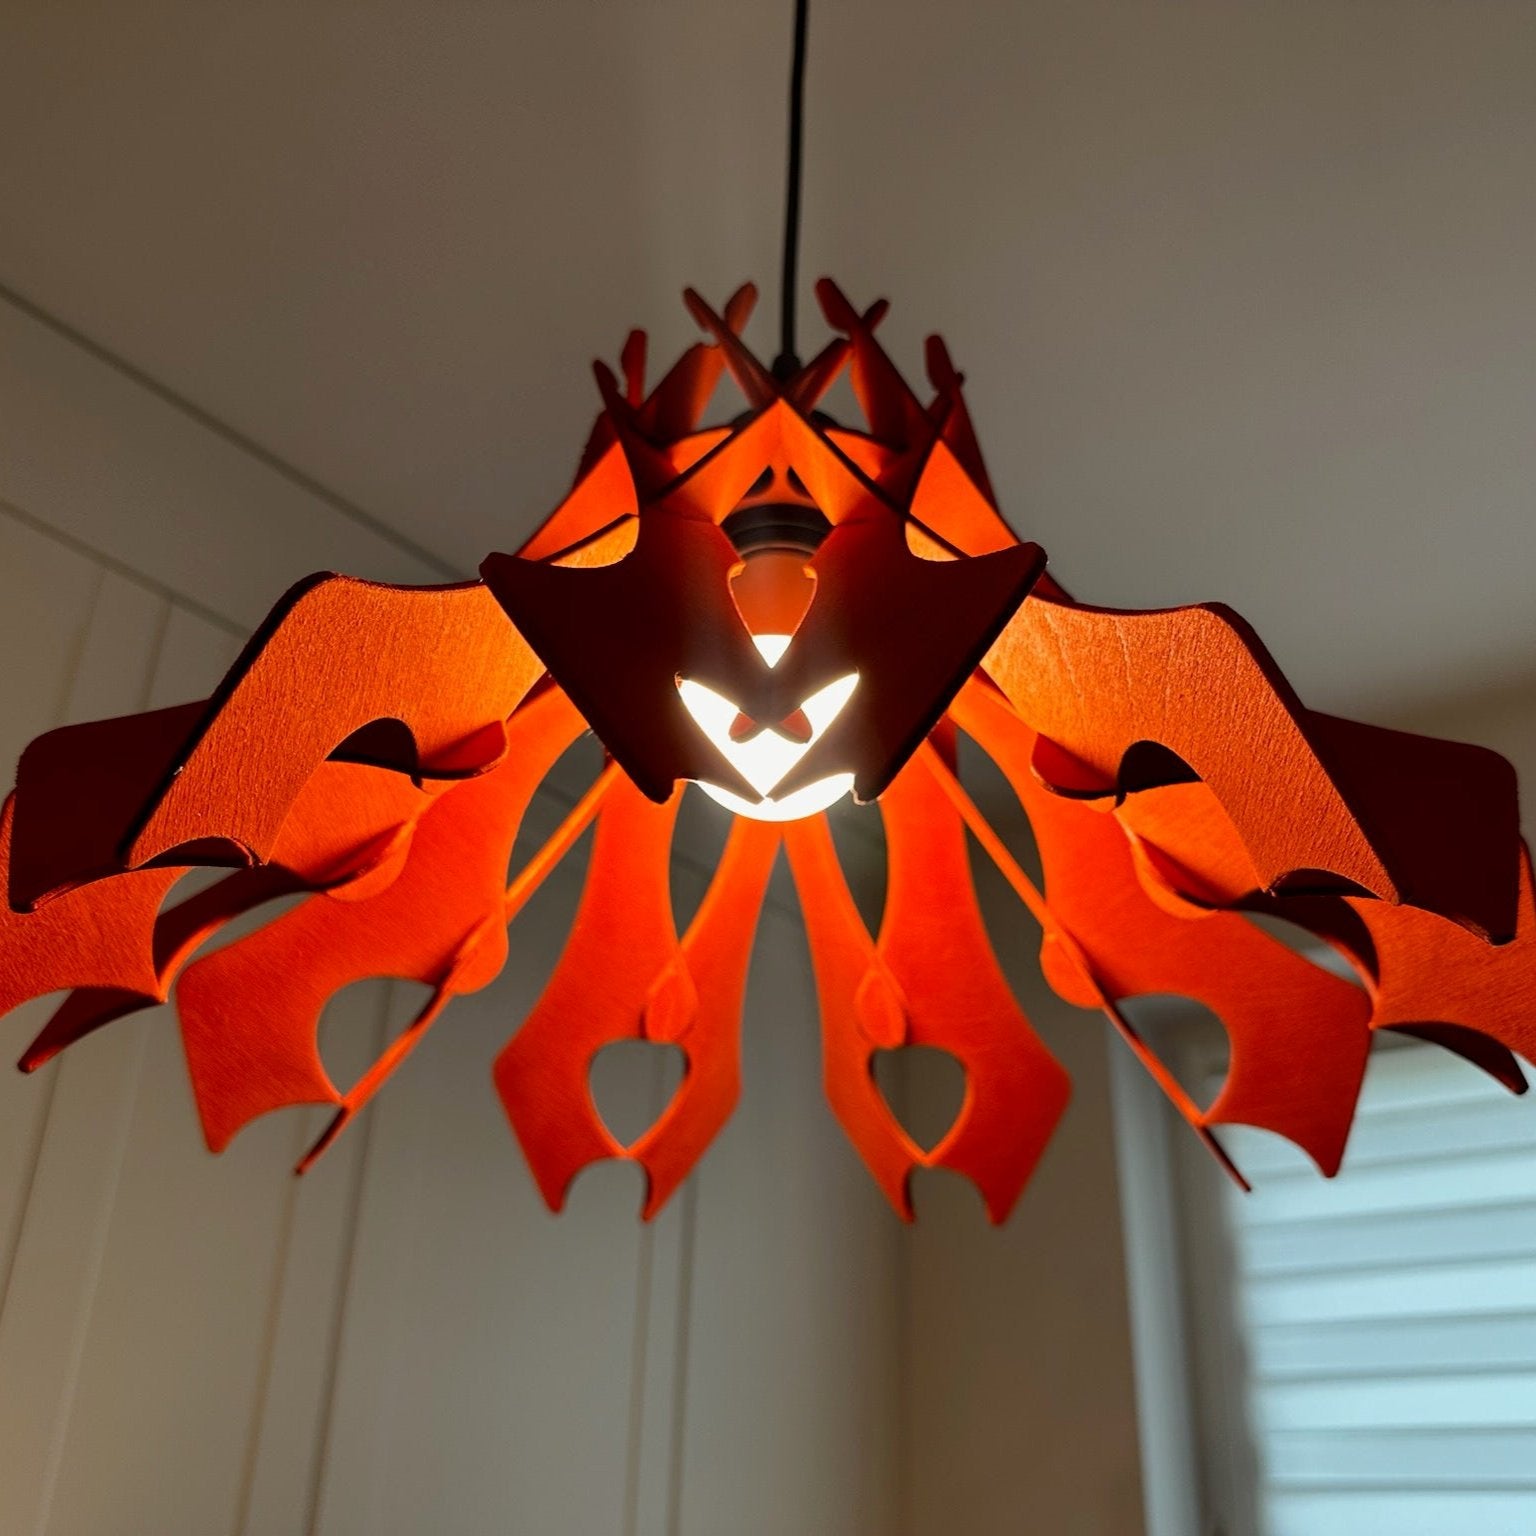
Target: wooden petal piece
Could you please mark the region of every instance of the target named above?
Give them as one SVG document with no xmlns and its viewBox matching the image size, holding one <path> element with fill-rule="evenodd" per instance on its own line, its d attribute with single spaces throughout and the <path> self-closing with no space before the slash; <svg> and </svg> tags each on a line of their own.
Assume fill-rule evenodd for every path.
<svg viewBox="0 0 1536 1536">
<path fill-rule="evenodd" d="M 1044 568 L 1044 554 L 1036 545 L 1018 545 L 973 559 L 930 562 L 908 549 L 902 520 L 806 420 L 780 398 L 641 513 L 636 547 L 621 562 L 595 570 L 570 569 L 494 554 L 481 566 L 485 581 L 624 769 L 650 798 L 664 801 L 677 779 L 705 779 L 741 796 L 757 798 L 698 729 L 676 695 L 680 676 L 707 685 L 756 720 L 782 720 L 831 681 L 857 671 L 860 685 L 830 731 L 802 760 L 778 792 L 851 771 L 857 797 L 874 799 L 936 722 Z M 817 593 L 783 660 L 767 668 L 752 643 L 729 591 L 738 556 L 716 523 L 767 466 L 797 472 L 823 507 L 838 506 L 833 529 L 811 561 Z"/>
<path fill-rule="evenodd" d="M 209 706 L 195 703 L 135 715 L 62 727 L 38 737 L 26 747 L 19 762 L 7 886 L 10 908 L 28 912 L 54 897 L 123 870 L 122 845 L 125 834 L 171 773 L 175 762 Z"/>
<path fill-rule="evenodd" d="M 1230 1040 L 1230 1069 L 1218 1099 L 1194 1119 L 1198 1126 L 1231 1123 L 1256 1125 L 1296 1141 L 1330 1176 L 1340 1165 L 1369 1048 L 1368 1001 L 1363 991 L 1311 963 L 1236 914 L 1189 909 L 1182 917 L 1150 898 L 1138 874 L 1130 841 L 1117 819 L 1045 789 L 1033 774 L 1034 735 L 997 692 L 972 682 L 957 699 L 953 717 L 1003 771 L 1030 817 L 1045 872 L 1045 894 L 1052 918 L 1074 945 L 1070 965 L 1058 965 L 1049 931 L 1043 957 L 1048 980 L 1070 1001 L 1084 1007 L 1143 995 L 1182 994 L 1203 1003 L 1220 1016 Z M 1091 976 L 1091 987 L 1083 987 L 1082 962 Z"/>
<path fill-rule="evenodd" d="M 336 752 L 417 776 L 462 777 L 486 771 L 501 760 L 506 750 L 504 723 L 545 670 L 481 583 L 424 588 L 386 586 L 339 576 L 318 576 L 291 589 L 241 655 L 172 768 L 172 775 L 126 840 L 122 866 L 133 869 L 190 846 L 205 863 L 212 848 L 227 862 L 254 863 L 268 858 L 287 814 L 318 765 Z M 351 752 L 346 747 L 355 734 L 393 720 L 396 730 L 369 729 Z"/>
<path fill-rule="evenodd" d="M 552 689 L 534 699 L 509 724 L 515 747 L 494 771 L 449 788 L 422 814 L 401 874 L 380 893 L 359 901 L 316 895 L 265 927 L 188 967 L 177 991 L 183 1038 L 206 1140 L 217 1152 L 254 1116 L 290 1103 L 339 1103 L 341 1098 L 322 1065 L 314 1037 L 322 1009 L 341 988 L 370 977 L 398 976 L 430 985 L 441 997 L 485 986 L 499 972 L 506 953 L 503 901 L 508 859 L 524 812 L 537 785 L 584 725 L 565 697 Z"/>
<path fill-rule="evenodd" d="M 1370 937 L 1371 953 L 1358 957 L 1375 994 L 1372 1026 L 1422 1035 L 1469 1056 L 1517 1092 L 1523 1089 L 1518 1073 L 1512 1074 L 1467 1048 L 1454 1032 L 1465 1031 L 1485 1037 L 1536 1065 L 1536 908 L 1530 852 L 1522 846 L 1516 937 L 1503 945 L 1491 945 L 1464 928 L 1431 912 L 1354 898 L 1345 900 Z"/>
<path fill-rule="evenodd" d="M 1526 1082 L 1509 1042 L 1526 1051 L 1536 1040 L 1526 1021 L 1536 1000 L 1528 863 L 1523 856 L 1517 938 L 1507 945 L 1493 946 L 1461 925 L 1421 909 L 1364 898 L 1257 894 L 1257 881 L 1239 836 L 1206 785 L 1193 781 L 1130 795 L 1114 814 L 1129 831 L 1148 895 L 1187 916 L 1190 905 L 1237 906 L 1280 918 L 1327 941 L 1349 958 L 1373 998 L 1371 1026 L 1413 1034 L 1464 1057 L 1515 1093 L 1525 1092 Z M 1378 943 L 1389 958 L 1390 987 L 1381 991 Z"/>
<path fill-rule="evenodd" d="M 1085 796 L 1120 793 L 1193 775 L 1205 781 L 1236 826 L 1263 886 L 1416 901 L 1493 938 L 1513 932 L 1518 848 L 1513 774 L 1494 753 L 1352 726 L 1305 710 L 1249 626 L 1217 604 L 1146 613 L 1115 612 L 1032 595 L 1009 624 L 983 665 L 1018 713 L 1042 738 L 1038 769 L 1057 789 Z M 1427 807 L 1437 830 L 1420 826 Z"/>
<path fill-rule="evenodd" d="M 604 801 L 580 907 L 555 973 L 533 1011 L 495 1061 L 496 1087 L 546 1203 L 559 1211 L 575 1176 L 592 1162 L 614 1157 L 639 1162 L 647 1174 L 646 1218 L 659 1210 L 733 1111 L 739 1091 L 739 1018 L 752 938 L 778 842 L 778 829 L 763 823 L 737 822 L 707 896 L 681 945 L 675 931 L 669 889 L 670 846 L 679 793 L 662 806 L 653 803 L 622 779 Z M 683 1082 L 659 1120 L 630 1147 L 619 1143 L 599 1116 L 589 1088 L 589 1066 L 602 1047 L 628 1038 L 680 1044 L 688 1061 Z"/>
<path fill-rule="evenodd" d="M 659 1018 L 654 989 L 646 1011 L 646 1038 L 680 1043 L 687 1061 L 684 1080 L 658 1122 L 637 1141 L 628 1154 L 645 1168 L 647 1179 L 646 1220 L 654 1216 L 688 1175 L 733 1112 L 740 1094 L 740 1020 L 753 943 L 766 889 L 782 836 L 776 825 L 738 818 L 732 828 L 716 873 L 682 942 L 680 965 L 690 981 L 697 1008 L 683 1024 Z"/>
<path fill-rule="evenodd" d="M 835 773 L 853 770 L 855 797 L 866 802 L 879 797 L 939 719 L 1043 571 L 1046 557 L 1038 545 L 1028 544 L 970 559 L 940 562 L 922 559 L 909 550 L 900 523 L 879 508 L 866 518 L 850 519 L 834 527 L 811 562 L 817 585 L 811 606 L 777 671 L 792 700 L 802 700 L 835 677 L 856 670 L 859 681 L 848 705 L 775 791 L 781 796 Z"/>
<path fill-rule="evenodd" d="M 345 889 L 352 900 L 384 888 L 402 869 L 415 823 L 433 801 L 433 793 L 416 787 L 403 775 L 358 764 L 324 762 L 300 794 L 277 837 L 269 864 L 238 871 L 151 919 L 154 929 L 137 928 L 132 936 L 153 954 L 149 976 L 122 977 L 111 987 L 90 984 L 85 974 L 70 983 L 76 987 L 24 1054 L 19 1066 L 30 1072 L 85 1035 L 116 1020 L 166 1001 L 176 977 L 198 948 L 233 919 L 279 897 L 304 891 Z M 75 894 L 92 894 L 100 904 L 115 891 L 160 870 L 116 876 Z"/>
<path fill-rule="evenodd" d="M 879 942 L 872 941 L 848 890 L 824 816 L 790 823 L 784 834 L 806 924 L 822 1014 L 824 1082 L 834 1112 L 887 1197 L 904 1218 L 911 1219 L 910 1174 L 917 1167 L 944 1167 L 963 1174 L 978 1185 L 994 1222 L 1006 1218 L 1046 1145 L 1070 1095 L 1068 1077 L 1028 1025 L 996 963 L 972 889 L 963 826 L 923 759 L 905 767 L 880 802 L 888 843 L 888 894 Z M 935 1046 L 955 1056 L 966 1070 L 968 1087 L 961 1113 L 945 1136 L 927 1151 L 910 1138 L 886 1104 L 871 1075 L 875 1051 L 901 1045 Z"/>
<path fill-rule="evenodd" d="M 489 555 L 481 567 L 486 582 L 603 743 L 646 796 L 660 803 L 670 799 L 677 779 L 706 778 L 750 799 L 755 793 L 703 735 L 682 704 L 676 685 L 679 675 L 694 678 L 746 707 L 766 669 L 734 607 L 728 578 L 738 559 L 727 537 L 711 521 L 653 512 L 642 515 L 635 548 L 617 564 L 589 570 L 557 567 L 502 554 Z"/>
<path fill-rule="evenodd" d="M 22 914 L 0 905 L 0 1016 L 30 999 L 76 986 L 138 991 L 154 988 L 156 980 L 151 938 L 156 915 L 169 889 L 185 871 L 179 867 L 144 871 L 70 891 L 38 911 Z M 13 848 L 14 795 L 0 807 L 0 877 L 8 869 Z"/>
</svg>

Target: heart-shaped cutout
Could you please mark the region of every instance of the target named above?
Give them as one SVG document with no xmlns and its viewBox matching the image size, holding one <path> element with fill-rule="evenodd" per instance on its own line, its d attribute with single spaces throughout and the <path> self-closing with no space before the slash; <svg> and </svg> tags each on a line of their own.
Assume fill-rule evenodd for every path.
<svg viewBox="0 0 1536 1536">
<path fill-rule="evenodd" d="M 965 1067 L 954 1055 L 940 1048 L 925 1046 L 907 1046 L 875 1051 L 873 1059 L 873 1076 L 881 1095 L 909 1138 L 926 1153 L 931 1151 L 952 1129 L 964 1106 L 967 1084 Z"/>
<path fill-rule="evenodd" d="M 686 1062 L 685 1054 L 679 1046 L 642 1040 L 621 1040 L 603 1047 L 591 1061 L 588 1074 L 589 1091 L 598 1114 L 610 1134 L 624 1147 L 632 1147 L 664 1114 L 682 1083 Z"/>
</svg>

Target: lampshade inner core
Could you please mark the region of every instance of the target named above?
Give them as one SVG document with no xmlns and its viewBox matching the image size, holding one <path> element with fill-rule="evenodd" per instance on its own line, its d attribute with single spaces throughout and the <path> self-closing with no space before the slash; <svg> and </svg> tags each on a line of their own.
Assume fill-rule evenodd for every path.
<svg viewBox="0 0 1536 1536">
<path fill-rule="evenodd" d="M 682 700 L 699 729 L 762 798 L 754 802 L 702 779 L 698 782 L 706 794 L 736 814 L 763 821 L 794 821 L 826 809 L 849 792 L 855 776 L 851 773 L 833 774 L 776 799 L 771 793 L 827 730 L 846 705 L 858 684 L 858 674 L 850 671 L 801 702 L 800 710 L 810 730 L 807 739 L 797 740 L 770 726 L 737 740 L 731 733 L 741 714 L 737 704 L 708 687 L 688 679 L 678 680 Z M 791 635 L 768 632 L 752 636 L 757 647 L 770 667 L 775 666 L 789 648 Z"/>
</svg>

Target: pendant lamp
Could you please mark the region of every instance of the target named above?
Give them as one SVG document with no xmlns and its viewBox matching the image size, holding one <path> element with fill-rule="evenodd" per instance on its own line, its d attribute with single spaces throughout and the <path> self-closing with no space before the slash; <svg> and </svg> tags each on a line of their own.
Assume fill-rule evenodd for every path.
<svg viewBox="0 0 1536 1536">
<path fill-rule="evenodd" d="M 828 279 L 815 287 L 828 340 L 807 362 L 794 349 L 805 0 L 797 6 L 781 353 L 767 364 L 742 339 L 756 293 L 747 285 L 718 307 L 686 293 L 702 338 L 654 380 L 640 331 L 596 374 L 601 406 L 570 493 L 517 552 L 489 555 L 476 582 L 403 588 L 322 573 L 286 593 L 209 700 L 50 731 L 26 748 L 0 819 L 0 1012 L 58 990 L 68 994 L 20 1061 L 29 1072 L 92 1031 L 173 998 L 207 1145 L 217 1152 L 257 1115 L 317 1103 L 335 1111 L 306 1168 L 406 1062 L 450 1002 L 519 963 L 514 919 L 589 827 L 594 834 L 580 905 L 547 989 L 494 1061 L 493 1082 L 545 1200 L 557 1209 L 581 1168 L 608 1157 L 644 1167 L 647 1217 L 668 1200 L 730 1115 L 739 1093 L 739 1018 L 761 902 L 782 853 L 803 913 L 820 1006 L 825 1090 L 833 1111 L 887 1197 L 906 1216 L 913 1168 L 943 1167 L 970 1177 L 999 1221 L 1018 1198 L 1067 1104 L 1069 1083 L 1004 983 L 972 888 L 970 841 L 994 862 L 1041 930 L 1044 976 L 1065 1001 L 1105 1013 L 1193 1130 L 1226 1162 L 1215 1129 L 1241 1122 L 1290 1138 L 1329 1176 L 1339 1168 L 1374 1032 L 1412 1033 L 1463 1056 L 1515 1093 L 1536 1050 L 1536 908 L 1511 767 L 1493 752 L 1325 716 L 1303 706 L 1248 625 L 1218 604 L 1132 613 L 1078 602 L 1000 515 L 948 350 L 929 339 L 924 387 L 907 382 L 878 341 L 885 302 L 859 307 Z M 337 991 L 365 977 L 407 977 L 432 989 L 423 1010 L 354 1084 L 334 1083 L 315 1045 L 320 1014 Z M 1230 1036 L 1230 1072 L 1209 1108 L 1194 1103 L 1125 1016 L 1127 999 L 1174 992 L 1217 1013 Z M 625 1146 L 597 1114 L 587 1072 L 597 1051 L 626 1038 L 678 1045 L 687 1063 L 680 1089 L 655 1125 Z M 965 1067 L 965 1100 L 952 1128 L 928 1150 L 908 1136 L 874 1083 L 875 1053 L 914 1044 L 942 1048 Z M 680 798 L 696 792 L 716 800 L 731 826 L 702 906 L 679 933 L 667 873 Z M 508 860 L 531 798 L 570 744 L 590 730 L 607 753 L 598 779 L 508 885 Z M 826 816 L 841 798 L 878 803 L 889 858 L 883 918 L 873 934 L 855 905 Z M 975 806 L 957 771 L 962 735 L 999 768 L 1032 824 L 1044 878 L 1036 885 Z M 1283 918 L 1344 955 L 1358 986 L 1267 934 L 1249 915 Z M 225 924 L 290 897 L 265 925 L 201 957 Z M 860 419 L 835 421 L 822 405 L 845 375 Z M 741 402 L 727 421 L 705 419 L 726 376 Z M 227 871 L 183 900 L 172 889 L 195 868 Z"/>
</svg>

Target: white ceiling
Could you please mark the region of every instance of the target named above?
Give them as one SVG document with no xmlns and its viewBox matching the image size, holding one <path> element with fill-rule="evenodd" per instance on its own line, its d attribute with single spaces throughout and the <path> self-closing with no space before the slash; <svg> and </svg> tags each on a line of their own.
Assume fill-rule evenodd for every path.
<svg viewBox="0 0 1536 1536">
<path fill-rule="evenodd" d="M 1247 613 L 1312 702 L 1390 713 L 1423 698 L 1536 678 L 1536 3 L 1308 0 L 1132 5 L 1119 0 L 812 0 L 806 276 L 833 271 L 856 298 L 892 297 L 887 343 L 914 370 L 928 329 L 943 332 L 962 367 L 1006 512 L 1080 598 L 1141 607 L 1220 597 Z M 507 0 L 235 5 L 11 0 L 0 12 L 0 283 L 466 572 L 488 548 L 512 548 L 563 491 L 597 402 L 586 364 L 643 324 L 660 358 L 691 337 L 676 294 L 688 282 L 719 299 L 745 275 L 771 288 L 777 252 L 789 0 Z"/>
</svg>

